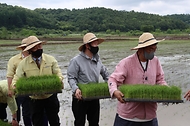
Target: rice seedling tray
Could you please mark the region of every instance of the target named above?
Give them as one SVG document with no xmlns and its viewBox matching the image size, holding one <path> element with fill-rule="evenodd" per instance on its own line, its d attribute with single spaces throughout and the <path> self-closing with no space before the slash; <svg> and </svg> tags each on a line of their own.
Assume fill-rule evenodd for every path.
<svg viewBox="0 0 190 126">
<path fill-rule="evenodd" d="M 82 97 L 83 100 L 88 100 L 99 99 L 103 99 L 112 98 L 109 96 L 99 96 L 95 97 Z"/>
<path fill-rule="evenodd" d="M 88 100 L 97 99 L 101 99 L 110 98 L 109 90 L 108 88 L 108 84 L 106 83 L 89 83 L 87 84 L 78 84 L 78 86 L 82 93 L 83 100 Z"/>
<path fill-rule="evenodd" d="M 125 98 L 127 99 L 123 99 L 127 102 L 152 102 L 163 103 L 161 102 L 166 103 L 183 103 L 183 100 L 169 100 L 155 99 L 139 99 Z"/>
<path fill-rule="evenodd" d="M 29 92 L 25 93 L 25 92 L 16 93 L 16 96 L 25 96 L 38 95 L 45 94 L 49 94 L 62 93 L 62 91 L 58 90 L 60 91 L 56 90 L 58 91 L 53 91 L 47 92 L 49 91 L 39 92 Z"/>
<path fill-rule="evenodd" d="M 16 87 L 15 91 L 17 96 L 20 95 L 37 95 L 44 94 L 61 93 L 62 91 L 62 89 L 63 85 L 61 81 L 57 75 L 43 75 L 41 76 L 32 76 L 27 78 L 25 77 L 19 78 L 19 79 L 16 83 Z"/>
<path fill-rule="evenodd" d="M 182 92 L 180 88 L 176 86 L 168 86 L 158 85 L 140 84 L 124 84 L 118 88 L 124 95 L 123 99 L 128 102 L 159 102 L 176 103 L 180 103 L 184 102 L 181 100 L 181 92 Z M 87 84 L 78 84 L 79 89 L 82 91 L 82 96 L 84 100 L 101 99 L 110 98 L 109 90 L 108 88 L 108 84 L 106 83 L 91 83 Z"/>
<path fill-rule="evenodd" d="M 119 87 L 120 90 L 124 95 L 123 99 L 126 101 L 131 102 L 160 102 L 177 103 L 181 103 L 183 102 L 181 98 L 181 92 L 182 92 L 180 88 L 176 86 L 172 86 L 156 85 L 141 84 L 131 85 L 127 85 L 127 84 Z"/>
</svg>

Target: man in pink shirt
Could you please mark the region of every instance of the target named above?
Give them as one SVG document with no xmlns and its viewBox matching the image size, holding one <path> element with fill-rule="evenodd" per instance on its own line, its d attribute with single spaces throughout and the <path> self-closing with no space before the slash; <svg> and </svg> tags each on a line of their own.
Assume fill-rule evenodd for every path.
<svg viewBox="0 0 190 126">
<path fill-rule="evenodd" d="M 157 117 L 156 118 L 157 103 L 155 102 L 125 102 L 123 99 L 124 94 L 118 90 L 118 86 L 122 85 L 123 84 L 149 84 L 154 85 L 158 84 L 163 85 L 167 85 L 164 79 L 164 73 L 162 69 L 161 65 L 158 59 L 154 54 L 157 48 L 157 43 L 161 41 L 156 40 L 152 34 L 150 33 L 144 33 L 139 37 L 139 41 L 138 46 L 137 46 L 131 49 L 133 50 L 137 50 L 137 52 L 132 55 L 125 58 L 120 61 L 116 67 L 114 71 L 110 76 L 108 82 L 109 89 L 111 97 L 113 98 L 117 98 L 118 99 L 117 110 L 116 118 L 115 119 L 114 126 L 158 126 Z"/>
</svg>

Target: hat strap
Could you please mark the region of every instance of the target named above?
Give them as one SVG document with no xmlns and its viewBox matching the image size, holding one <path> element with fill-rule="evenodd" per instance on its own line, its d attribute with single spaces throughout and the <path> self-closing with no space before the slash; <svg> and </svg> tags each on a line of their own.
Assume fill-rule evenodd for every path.
<svg viewBox="0 0 190 126">
<path fill-rule="evenodd" d="M 28 46 L 38 42 L 39 42 L 41 41 L 36 41 L 34 42 L 33 42 L 27 45 Z"/>
<path fill-rule="evenodd" d="M 94 37 L 87 41 L 90 41 L 98 37 L 95 37 L 97 36 Z"/>
<path fill-rule="evenodd" d="M 156 38 L 152 38 L 150 39 L 149 39 L 143 42 L 139 42 L 139 44 L 142 44 L 154 39 Z"/>
</svg>

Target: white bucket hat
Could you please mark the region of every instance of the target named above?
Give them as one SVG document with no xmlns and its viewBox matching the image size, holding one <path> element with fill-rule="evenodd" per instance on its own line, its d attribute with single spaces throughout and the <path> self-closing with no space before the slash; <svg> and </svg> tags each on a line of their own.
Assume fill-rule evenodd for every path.
<svg viewBox="0 0 190 126">
<path fill-rule="evenodd" d="M 156 40 L 152 34 L 147 32 L 148 33 L 143 33 L 139 38 L 138 46 L 135 47 L 130 50 L 138 50 L 136 49 L 142 48 L 155 44 L 164 40 L 165 39 L 161 40 Z"/>
<path fill-rule="evenodd" d="M 43 44 L 47 42 L 45 41 L 41 41 L 35 36 L 29 36 L 27 39 L 26 43 L 27 45 L 25 49 L 22 51 L 27 51 L 31 49 L 35 46 L 41 43 Z"/>
<path fill-rule="evenodd" d="M 96 40 L 98 40 L 98 44 L 102 43 L 104 40 L 105 39 L 98 38 L 94 35 L 96 34 L 90 33 L 88 33 L 84 35 L 83 40 L 83 44 L 79 47 L 79 51 L 82 51 L 83 50 L 83 46 L 88 43 L 90 43 Z"/>
</svg>

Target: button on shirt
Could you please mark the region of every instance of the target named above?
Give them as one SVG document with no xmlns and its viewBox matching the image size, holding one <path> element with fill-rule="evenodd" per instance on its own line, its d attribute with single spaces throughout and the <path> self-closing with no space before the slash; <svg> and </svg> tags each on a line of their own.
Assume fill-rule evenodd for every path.
<svg viewBox="0 0 190 126">
<path fill-rule="evenodd" d="M 86 84 L 92 82 L 98 83 L 99 81 L 99 76 L 101 75 L 106 82 L 107 82 L 109 74 L 105 66 L 104 66 L 99 58 L 99 56 L 97 53 L 91 60 L 91 58 L 87 56 L 84 52 L 81 52 L 80 54 L 72 59 L 71 60 L 67 70 L 67 73 L 68 81 L 71 87 L 73 92 L 78 88 L 77 84 L 79 83 L 82 84 Z"/>
</svg>

